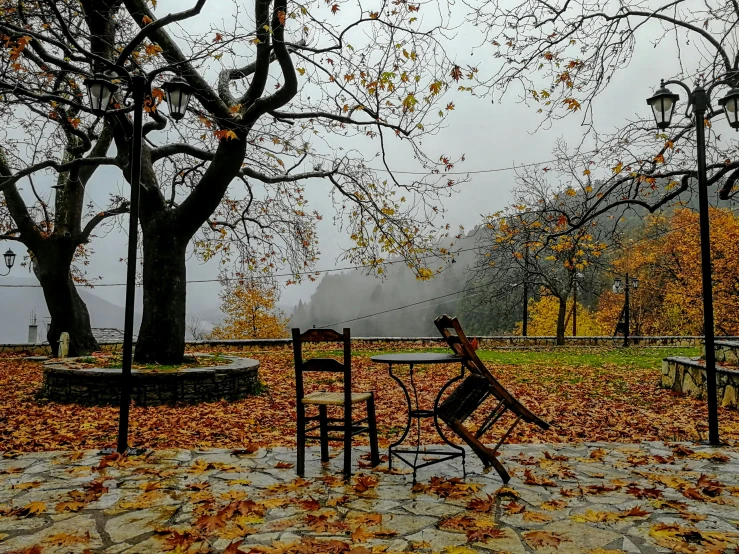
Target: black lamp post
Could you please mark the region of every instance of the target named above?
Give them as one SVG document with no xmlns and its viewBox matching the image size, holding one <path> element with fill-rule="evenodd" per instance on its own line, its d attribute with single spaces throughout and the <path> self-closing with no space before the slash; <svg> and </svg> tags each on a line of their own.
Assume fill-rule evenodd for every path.
<svg viewBox="0 0 739 554">
<path fill-rule="evenodd" d="M 8 249 L 8 251 L 3 255 L 5 264 L 8 271 L 4 274 L 0 274 L 0 276 L 8 276 L 13 266 L 15 261 L 16 255 L 12 250 Z"/>
<path fill-rule="evenodd" d="M 617 294 L 625 293 L 624 305 L 621 312 L 624 317 L 624 341 L 623 346 L 628 348 L 629 344 L 630 320 L 630 297 L 629 292 L 631 289 L 638 290 L 639 282 L 638 278 L 631 278 L 630 280 L 627 272 L 625 278 L 625 287 L 620 277 L 615 277 L 612 291 Z"/>
<path fill-rule="evenodd" d="M 131 190 L 127 268 L 121 389 L 117 451 L 122 454 L 128 450 L 128 436 L 131 390 L 131 369 L 133 349 L 133 330 L 139 211 L 143 117 L 145 96 L 150 93 L 152 80 L 158 71 L 146 76 L 129 74 L 124 68 L 116 66 L 112 77 L 108 74 L 98 74 L 85 80 L 89 95 L 90 105 L 93 111 L 100 114 L 105 114 L 115 93 L 120 87 L 119 82 L 125 85 L 133 100 L 133 132 L 129 162 Z M 192 92 L 192 87 L 182 78 L 178 76 L 163 85 L 166 95 L 172 119 L 179 120 L 184 117 Z"/>
<path fill-rule="evenodd" d="M 710 243 L 706 164 L 705 120 L 706 112 L 713 114 L 710 95 L 714 88 L 721 84 L 729 85 L 721 76 L 706 89 L 698 83 L 692 91 L 684 82 L 678 80 L 662 81 L 660 89 L 647 102 L 653 110 L 657 125 L 661 129 L 666 129 L 670 126 L 672 115 L 679 96 L 670 92 L 666 85 L 675 84 L 681 87 L 687 92 L 689 105 L 694 109 L 697 146 L 697 167 L 699 195 L 699 219 L 701 246 L 701 262 L 704 317 L 704 333 L 707 391 L 709 440 L 710 445 L 721 445 L 719 433 L 715 354 L 714 347 L 714 310 L 713 310 Z M 733 87 L 719 102 L 731 127 L 739 131 L 739 89 Z"/>
</svg>

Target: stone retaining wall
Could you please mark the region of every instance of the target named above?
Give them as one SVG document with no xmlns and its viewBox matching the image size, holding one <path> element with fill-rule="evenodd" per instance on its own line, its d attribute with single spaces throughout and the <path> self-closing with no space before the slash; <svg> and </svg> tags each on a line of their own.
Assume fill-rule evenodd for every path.
<svg viewBox="0 0 739 554">
<path fill-rule="evenodd" d="M 706 399 L 706 374 L 705 363 L 695 359 L 680 357 L 670 357 L 663 360 L 662 368 L 661 387 L 680 392 L 696 398 Z M 721 367 L 717 367 L 717 396 L 720 407 L 728 407 L 739 408 L 739 370 Z"/>
<path fill-rule="evenodd" d="M 132 371 L 132 398 L 135 404 L 141 406 L 153 406 L 165 404 L 213 402 L 222 399 L 231 401 L 243 398 L 254 393 L 259 386 L 258 375 L 259 361 L 246 358 L 232 358 L 232 364 L 205 368 L 190 368 L 174 371 Z M 121 369 L 105 368 L 77 369 L 66 367 L 62 362 L 50 362 L 44 369 L 43 384 L 38 396 L 55 402 L 88 405 L 118 405 L 120 400 Z"/>
<path fill-rule="evenodd" d="M 277 347 L 291 348 L 292 339 L 262 339 L 260 340 L 209 340 L 188 342 L 188 346 L 228 350 L 246 350 L 254 348 Z M 507 347 L 556 346 L 556 336 L 529 336 L 525 337 L 512 335 L 492 336 L 473 335 L 478 338 L 481 347 Z M 634 346 L 653 347 L 696 347 L 701 345 L 703 341 L 703 336 L 637 336 L 629 338 L 629 344 Z M 433 347 L 445 347 L 446 344 L 441 337 L 352 337 L 352 341 L 358 344 L 356 348 L 361 348 L 361 342 L 396 343 L 416 344 Z M 565 346 L 576 346 L 605 347 L 622 346 L 624 337 L 603 336 L 579 336 L 577 337 L 565 337 Z M 734 337 L 720 337 L 730 339 Z"/>
<path fill-rule="evenodd" d="M 725 340 L 716 340 L 714 344 L 714 349 L 716 361 L 720 363 L 725 363 L 734 366 L 739 366 L 739 341 Z M 701 347 L 702 357 L 705 357 L 705 347 Z"/>
<path fill-rule="evenodd" d="M 267 348 L 291 348 L 291 338 L 279 339 L 219 340 L 190 341 L 186 343 L 188 348 L 193 349 L 200 347 L 215 350 L 220 349 L 228 351 L 246 351 Z M 556 347 L 556 338 L 552 336 L 530 336 L 526 337 L 509 335 L 495 336 L 477 336 L 482 347 Z M 703 336 L 631 336 L 629 340 L 629 345 L 647 347 L 698 347 L 702 345 Z M 352 341 L 361 349 L 361 342 L 398 343 L 412 344 L 433 347 L 446 347 L 441 337 L 353 337 Z M 565 337 L 565 346 L 610 347 L 620 347 L 623 343 L 623 337 L 600 336 L 598 337 Z M 7 344 L 0 344 L 0 353 L 12 353 L 34 355 L 49 355 L 51 351 L 49 345 Z M 109 352 L 119 352 L 122 347 L 121 343 L 112 342 L 110 343 L 100 343 L 101 350 Z M 730 341 L 737 337 L 716 337 L 717 341 Z"/>
<path fill-rule="evenodd" d="M 49 344 L 0 344 L 0 354 L 36 355 L 41 356 L 47 356 L 51 355 L 52 351 Z M 99 343 L 100 350 L 104 352 L 117 353 L 122 350 L 122 343 L 118 342 L 113 342 L 109 343 Z"/>
</svg>

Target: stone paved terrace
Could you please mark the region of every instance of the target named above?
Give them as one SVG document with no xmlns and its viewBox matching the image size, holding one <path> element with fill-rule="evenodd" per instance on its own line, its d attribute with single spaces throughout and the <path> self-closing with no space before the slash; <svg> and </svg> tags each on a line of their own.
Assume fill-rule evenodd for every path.
<svg viewBox="0 0 739 554">
<path fill-rule="evenodd" d="M 294 471 L 295 451 L 282 448 L 238 451 L 220 450 L 196 451 L 164 450 L 122 459 L 93 452 L 6 453 L 0 461 L 0 552 L 35 554 L 98 552 L 114 553 L 185 552 L 321 552 L 363 554 L 374 552 L 564 552 L 735 552 L 739 540 L 739 452 L 736 448 L 710 449 L 702 446 L 655 443 L 632 445 L 599 443 L 576 445 L 515 445 L 504 447 L 502 458 L 514 477 L 505 488 L 494 472 L 483 474 L 477 460 L 469 459 L 467 479 L 460 481 L 461 465 L 456 461 L 420 470 L 416 487 L 406 472 L 360 470 L 348 485 L 338 478 L 341 454 L 322 469 L 315 450 L 309 452 L 306 480 L 297 479 Z"/>
</svg>

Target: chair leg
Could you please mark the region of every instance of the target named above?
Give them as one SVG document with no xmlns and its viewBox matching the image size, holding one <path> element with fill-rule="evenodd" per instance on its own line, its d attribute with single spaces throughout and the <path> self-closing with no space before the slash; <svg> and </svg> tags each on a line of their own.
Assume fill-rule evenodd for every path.
<svg viewBox="0 0 739 554">
<path fill-rule="evenodd" d="M 468 430 L 454 418 L 450 418 L 446 422 L 452 430 L 470 446 L 473 451 L 480 459 L 483 463 L 486 469 L 492 466 L 500 476 L 504 484 L 510 480 L 510 476 L 503 465 L 496 457 L 494 451 L 485 446 Z"/>
<path fill-rule="evenodd" d="M 372 467 L 376 467 L 380 462 L 377 434 L 376 420 L 374 398 L 374 394 L 368 401 L 367 405 L 369 436 L 370 443 L 371 461 Z"/>
<path fill-rule="evenodd" d="M 350 405 L 344 407 L 344 437 L 343 435 L 344 443 L 344 477 L 348 480 L 352 474 L 352 465 L 351 461 L 352 455 L 352 436 L 351 432 L 352 428 L 352 407 Z"/>
<path fill-rule="evenodd" d="M 320 404 L 319 409 L 320 438 L 321 460 L 324 463 L 329 461 L 329 452 L 328 433 L 327 406 Z"/>
<path fill-rule="evenodd" d="M 305 410 L 303 406 L 299 404 L 297 411 L 297 459 L 296 470 L 299 477 L 304 477 L 305 471 L 305 447 L 306 443 L 305 430 Z"/>
</svg>

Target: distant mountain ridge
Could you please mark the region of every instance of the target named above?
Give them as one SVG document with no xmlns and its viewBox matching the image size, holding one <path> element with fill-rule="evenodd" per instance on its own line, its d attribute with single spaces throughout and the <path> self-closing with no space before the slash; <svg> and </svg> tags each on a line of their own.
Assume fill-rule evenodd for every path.
<svg viewBox="0 0 739 554">
<path fill-rule="evenodd" d="M 32 313 L 35 313 L 36 318 L 39 329 L 39 342 L 44 342 L 46 338 L 46 324 L 49 320 L 49 315 L 42 290 L 34 278 L 22 278 L 6 277 L 0 279 L 0 343 L 8 344 L 17 343 L 27 343 L 28 329 Z M 78 292 L 86 304 L 90 314 L 92 328 L 102 328 L 123 329 L 124 308 L 101 298 L 83 287 L 78 287 Z M 141 313 L 135 313 L 135 331 L 137 331 L 141 320 Z"/>
</svg>

